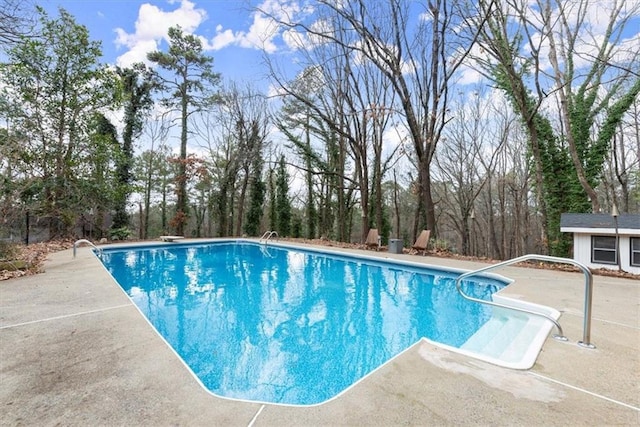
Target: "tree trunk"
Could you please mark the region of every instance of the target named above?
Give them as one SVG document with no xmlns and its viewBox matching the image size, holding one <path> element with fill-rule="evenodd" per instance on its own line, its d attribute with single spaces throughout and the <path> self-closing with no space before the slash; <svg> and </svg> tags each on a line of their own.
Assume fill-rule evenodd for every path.
<svg viewBox="0 0 640 427">
<path fill-rule="evenodd" d="M 180 157 L 176 187 L 177 187 L 176 219 L 175 226 L 177 235 L 184 235 L 185 231 L 185 226 L 188 219 L 187 181 L 186 168 L 188 133 L 188 100 L 185 93 L 181 100 L 181 134 Z"/>
</svg>

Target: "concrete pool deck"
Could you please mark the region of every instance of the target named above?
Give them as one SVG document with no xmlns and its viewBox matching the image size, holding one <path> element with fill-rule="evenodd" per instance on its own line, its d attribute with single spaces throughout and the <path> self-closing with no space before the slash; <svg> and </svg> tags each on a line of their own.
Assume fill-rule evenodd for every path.
<svg viewBox="0 0 640 427">
<path fill-rule="evenodd" d="M 71 249 L 52 254 L 45 265 L 45 273 L 0 282 L 0 425 L 100 425 L 197 426 L 380 425 L 640 425 L 640 280 L 594 276 L 592 341 L 598 348 L 586 349 L 575 344 L 582 338 L 584 283 L 583 274 L 507 266 L 496 273 L 515 280 L 506 293 L 520 299 L 553 307 L 563 313 L 559 319 L 570 342 L 560 342 L 548 337 L 533 368 L 525 371 L 510 370 L 467 357 L 421 341 L 333 400 L 314 407 L 295 407 L 235 401 L 213 396 L 205 391 L 112 279 L 89 249 L 82 247 L 74 260 Z M 455 268 L 476 269 L 487 264 L 447 259 L 369 251 L 349 251 Z"/>
</svg>

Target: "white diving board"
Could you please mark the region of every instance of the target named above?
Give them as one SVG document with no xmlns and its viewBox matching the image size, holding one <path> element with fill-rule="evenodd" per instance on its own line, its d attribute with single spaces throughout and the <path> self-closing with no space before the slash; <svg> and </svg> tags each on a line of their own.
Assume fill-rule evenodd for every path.
<svg viewBox="0 0 640 427">
<path fill-rule="evenodd" d="M 184 238 L 184 236 L 160 236 L 159 239 L 165 242 L 173 242 Z"/>
</svg>

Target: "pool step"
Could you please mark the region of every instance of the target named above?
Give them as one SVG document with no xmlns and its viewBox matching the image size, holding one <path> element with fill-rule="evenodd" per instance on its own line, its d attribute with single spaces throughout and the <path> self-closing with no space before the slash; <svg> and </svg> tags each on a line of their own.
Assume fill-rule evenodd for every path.
<svg viewBox="0 0 640 427">
<path fill-rule="evenodd" d="M 531 366 L 524 366 L 534 362 L 541 345 L 540 341 L 540 334 L 545 325 L 550 323 L 542 318 L 515 312 L 507 313 L 497 311 L 492 318 L 462 345 L 461 349 L 477 354 L 490 361 L 498 360 L 503 364 L 509 365 L 515 368 L 525 369 Z M 550 329 L 546 328 L 545 337 Z"/>
</svg>

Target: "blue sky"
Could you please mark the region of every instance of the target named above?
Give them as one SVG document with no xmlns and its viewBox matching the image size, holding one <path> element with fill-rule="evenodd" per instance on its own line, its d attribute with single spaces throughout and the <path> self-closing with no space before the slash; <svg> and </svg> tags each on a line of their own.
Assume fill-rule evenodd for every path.
<svg viewBox="0 0 640 427">
<path fill-rule="evenodd" d="M 295 72 L 295 51 L 309 45 L 309 39 L 293 30 L 276 27 L 271 20 L 255 11 L 257 7 L 284 20 L 308 17 L 314 0 L 31 0 L 49 10 L 50 16 L 57 16 L 57 8 L 62 7 L 72 14 L 78 23 L 88 27 L 92 39 L 102 41 L 104 63 L 128 67 L 135 62 L 145 62 L 148 51 L 167 50 L 166 35 L 169 27 L 179 25 L 187 32 L 200 36 L 206 53 L 214 58 L 214 70 L 221 73 L 224 82 L 250 83 L 252 87 L 265 93 L 272 93 L 267 67 L 263 63 L 265 54 L 287 68 L 287 72 Z M 592 0 L 589 4 L 586 16 L 585 32 L 575 47 L 583 53 L 582 60 L 591 57 L 606 28 L 610 9 L 618 0 Z M 627 55 L 640 52 L 640 0 L 624 0 L 625 11 L 635 17 L 624 31 L 621 42 Z M 469 94 L 475 91 L 482 78 L 473 68 L 462 68 L 458 90 Z M 401 126 L 384 132 L 385 146 L 392 150 L 407 137 L 406 129 Z M 485 97 L 495 105 L 503 99 L 497 91 L 488 90 Z M 576 0 L 565 0 L 569 11 L 579 10 Z M 552 71 L 549 62 L 543 58 L 540 65 L 544 72 Z M 535 10 L 536 1 L 530 0 L 527 4 Z M 277 132 L 273 129 L 272 140 L 278 141 Z M 419 21 L 421 9 L 412 17 Z M 424 0 L 413 4 L 424 5 Z M 583 66 L 578 59 L 577 67 Z"/>
<path fill-rule="evenodd" d="M 286 66 L 289 73 L 294 69 L 296 51 L 309 44 L 310 40 L 294 30 L 276 27 L 271 19 L 256 11 L 260 9 L 284 20 L 310 17 L 314 0 L 32 0 L 45 8 L 52 16 L 56 16 L 58 7 L 64 8 L 74 16 L 77 22 L 88 27 L 92 40 L 101 40 L 105 63 L 123 66 L 129 66 L 135 62 L 144 62 L 149 51 L 167 49 L 166 36 L 169 27 L 179 25 L 187 32 L 200 36 L 206 53 L 214 58 L 214 70 L 221 73 L 224 82 L 234 81 L 240 84 L 249 83 L 255 88 L 266 93 L 271 90 L 267 67 L 263 64 L 265 55 Z M 608 23 L 610 8 L 617 3 L 613 0 L 594 0 L 588 3 L 585 31 L 575 48 L 583 52 L 582 59 L 591 57 Z M 640 0 L 624 0 L 625 10 L 635 18 L 624 30 L 621 42 L 627 54 L 640 52 Z M 475 85 L 481 81 L 480 75 L 472 68 L 462 68 L 459 89 L 478 89 Z M 567 0 L 568 10 L 572 13 L 579 9 L 578 2 Z M 420 21 L 423 2 L 416 2 L 417 8 L 414 18 Z M 389 139 L 393 146 L 401 138 L 396 131 Z M 543 58 L 541 65 L 544 71 L 550 72 L 550 63 Z M 530 0 L 529 5 L 534 8 L 535 2 Z M 579 59 L 575 66 L 582 66 Z"/>
<path fill-rule="evenodd" d="M 265 52 L 271 56 L 283 55 L 283 63 L 291 63 L 291 57 L 285 56 L 300 48 L 300 41 L 305 39 L 294 31 L 275 27 L 271 20 L 254 10 L 259 8 L 285 20 L 306 15 L 314 2 L 302 0 L 32 0 L 56 16 L 58 7 L 63 7 L 73 15 L 79 23 L 89 28 L 92 39 L 102 41 L 105 63 L 128 66 L 135 62 L 145 61 L 147 52 L 166 48 L 166 34 L 169 27 L 179 25 L 186 31 L 201 37 L 206 53 L 214 58 L 214 69 L 221 73 L 224 80 L 249 81 L 262 88 L 268 87 L 267 72 L 263 59 Z M 614 4 L 612 0 L 594 0 L 588 5 L 587 22 L 596 37 L 604 31 L 608 18 L 607 5 Z M 639 0 L 624 0 L 628 11 L 635 10 L 636 19 L 625 30 L 624 36 L 637 50 L 640 43 L 640 20 L 638 16 Z M 479 76 L 475 71 L 468 69 L 463 79 L 465 83 L 477 83 Z"/>
<path fill-rule="evenodd" d="M 207 54 L 213 57 L 215 70 L 221 73 L 225 80 L 245 80 L 267 84 L 266 69 L 262 64 L 263 48 L 272 54 L 287 48 L 286 43 L 274 31 L 268 20 L 251 10 L 252 6 L 259 6 L 267 10 L 279 10 L 286 2 L 271 0 L 250 3 L 242 0 L 101 0 L 38 0 L 39 4 L 45 8 L 52 16 L 56 16 L 58 7 L 64 8 L 74 16 L 77 22 L 88 27 L 92 39 L 101 41 L 105 63 L 128 66 L 135 62 L 145 61 L 147 52 L 167 48 L 164 39 L 169 26 L 181 25 L 185 31 L 201 37 Z M 290 7 L 297 8 L 297 2 L 290 2 Z"/>
</svg>

